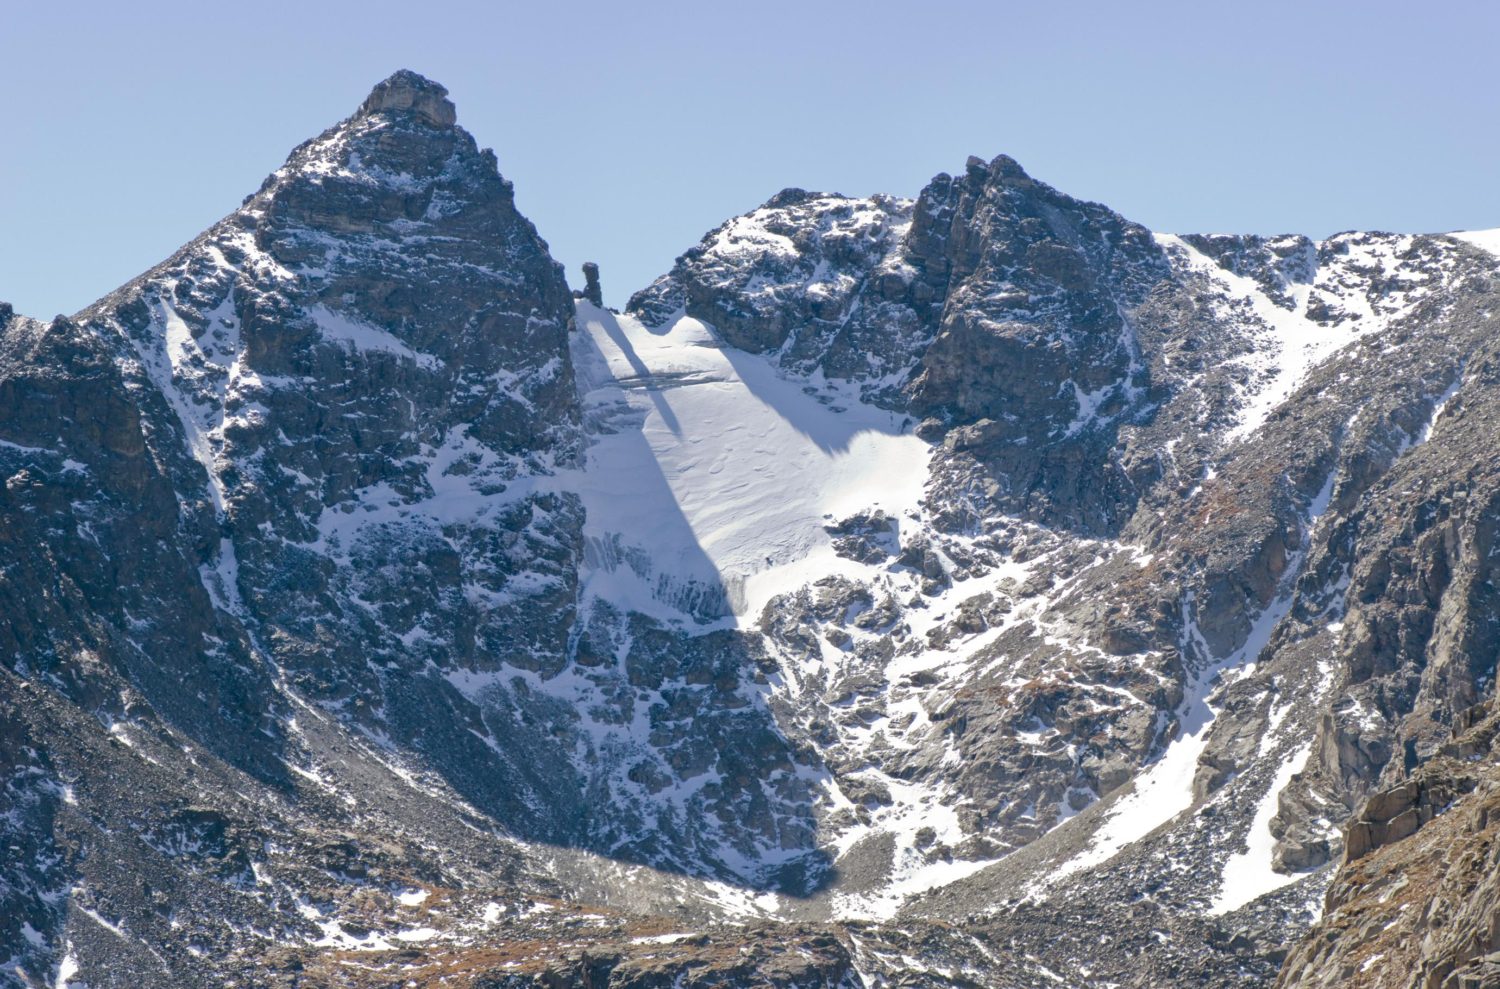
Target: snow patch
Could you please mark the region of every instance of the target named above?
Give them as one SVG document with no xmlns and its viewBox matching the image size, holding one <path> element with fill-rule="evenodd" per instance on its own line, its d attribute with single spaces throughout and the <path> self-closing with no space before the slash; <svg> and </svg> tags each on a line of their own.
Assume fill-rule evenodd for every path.
<svg viewBox="0 0 1500 989">
<path fill-rule="evenodd" d="M 1276 773 L 1268 789 L 1258 804 L 1246 837 L 1247 849 L 1229 857 L 1223 866 L 1221 887 L 1210 908 L 1212 916 L 1226 913 L 1301 878 L 1298 874 L 1277 873 L 1271 866 L 1275 840 L 1268 827 L 1279 808 L 1278 798 L 1295 774 L 1304 769 L 1313 745 L 1308 741 L 1292 752 Z"/>
<path fill-rule="evenodd" d="M 415 351 L 392 333 L 323 306 L 312 306 L 307 311 L 317 325 L 324 339 L 341 343 L 356 351 L 371 351 L 388 353 L 412 361 L 429 370 L 441 367 L 441 361 L 435 356 Z"/>
<path fill-rule="evenodd" d="M 693 936 L 690 932 L 688 933 L 672 933 L 656 935 L 635 937 L 631 939 L 631 944 L 672 944 Z"/>
<path fill-rule="evenodd" d="M 1437 399 L 1427 421 L 1420 430 L 1412 445 L 1419 446 L 1428 441 L 1438 421 L 1443 415 L 1452 399 L 1463 385 L 1463 376 L 1459 375 Z"/>
<path fill-rule="evenodd" d="M 80 969 L 77 957 L 70 943 L 65 946 L 64 954 L 59 963 L 56 977 L 54 983 L 54 989 L 87 989 L 87 984 L 74 979 Z"/>
</svg>

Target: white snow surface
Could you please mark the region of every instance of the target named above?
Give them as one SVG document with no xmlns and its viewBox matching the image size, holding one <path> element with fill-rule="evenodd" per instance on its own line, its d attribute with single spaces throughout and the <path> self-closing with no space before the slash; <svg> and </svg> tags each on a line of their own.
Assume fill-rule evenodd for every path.
<svg viewBox="0 0 1500 989">
<path fill-rule="evenodd" d="M 785 377 L 766 359 L 724 346 L 705 324 L 684 316 L 655 331 L 633 319 L 579 302 L 573 355 L 592 436 L 585 469 L 573 478 L 588 514 L 584 533 L 592 555 L 586 579 L 588 593 L 619 606 L 682 624 L 693 614 L 690 601 L 723 598 L 717 613 L 724 623 L 753 624 L 769 599 L 842 567 L 823 524 L 862 509 L 882 508 L 895 517 L 916 509 L 927 475 L 930 445 L 902 431 L 900 416 L 840 396 L 836 410 L 828 396 Z"/>
<path fill-rule="evenodd" d="M 79 970 L 79 963 L 70 943 L 65 948 L 65 952 L 58 966 L 57 974 L 54 984 L 55 989 L 72 989 L 72 987 L 83 987 L 87 985 L 74 979 Z"/>
<path fill-rule="evenodd" d="M 1452 232 L 1450 236 L 1468 243 L 1500 258 L 1500 227 L 1482 230 Z"/>
<path fill-rule="evenodd" d="M 438 358 L 431 355 L 416 352 L 391 333 L 345 314 L 320 305 L 309 308 L 309 314 L 317 325 L 324 339 L 337 342 L 356 351 L 380 351 L 413 361 L 428 369 L 436 369 L 441 363 Z"/>
<path fill-rule="evenodd" d="M 727 347 L 703 322 L 680 316 L 659 330 L 580 302 L 572 351 L 591 442 L 583 471 L 556 480 L 580 493 L 586 509 L 585 595 L 697 631 L 754 624 L 771 599 L 835 574 L 880 588 L 894 579 L 874 567 L 837 556 L 824 525 L 861 511 L 880 509 L 903 525 L 919 517 L 932 447 L 903 430 L 901 416 L 861 403 L 836 381 L 792 379 L 765 358 Z M 868 822 L 826 836 L 840 856 L 865 838 L 888 834 L 896 840 L 890 876 L 874 891 L 834 897 L 833 911 L 839 917 L 890 918 L 912 895 L 955 881 L 991 864 L 991 860 L 929 859 L 917 846 L 916 834 L 931 827 L 941 841 L 957 844 L 964 836 L 953 804 L 955 795 L 888 777 L 874 762 L 865 774 L 893 794 L 893 804 L 871 813 Z M 779 690 L 800 691 L 803 677 L 849 661 L 844 652 L 827 647 L 821 657 L 788 657 Z M 889 681 L 908 669 L 955 662 L 999 630 L 955 650 L 892 660 L 882 678 Z M 858 731 L 848 730 L 841 742 L 859 747 L 912 744 L 888 733 L 889 717 Z M 949 591 L 957 599 L 1025 575 L 1028 567 L 1016 564 Z M 910 731 L 930 725 L 916 696 L 898 702 L 914 716 Z M 852 808 L 831 778 L 821 785 L 830 806 Z M 715 616 L 689 610 L 720 594 L 723 610 Z M 907 616 L 922 632 L 937 616 Z M 748 912 L 748 905 L 724 903 L 735 914 Z"/>
<path fill-rule="evenodd" d="M 1230 856 L 1223 867 L 1221 887 L 1210 908 L 1210 913 L 1216 915 L 1227 913 L 1300 878 L 1300 874 L 1276 872 L 1271 865 L 1275 841 L 1269 826 L 1279 807 L 1278 797 L 1294 776 L 1304 768 L 1311 752 L 1311 742 L 1306 742 L 1291 752 L 1276 773 L 1268 789 L 1258 804 L 1246 837 L 1247 850 Z"/>
</svg>

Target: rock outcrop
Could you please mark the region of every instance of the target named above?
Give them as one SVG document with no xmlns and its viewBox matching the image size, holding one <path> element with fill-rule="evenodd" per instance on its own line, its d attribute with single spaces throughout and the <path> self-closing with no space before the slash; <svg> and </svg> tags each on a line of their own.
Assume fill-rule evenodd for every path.
<svg viewBox="0 0 1500 989">
<path fill-rule="evenodd" d="M 1500 939 L 1494 919 L 1500 915 L 1500 774 L 1493 747 L 1500 723 L 1489 702 L 1464 712 L 1451 736 L 1404 781 L 1371 795 L 1348 826 L 1345 858 L 1328 892 L 1324 914 L 1292 952 L 1277 984 L 1282 987 L 1400 987 L 1404 989 L 1476 989 L 1494 984 Z"/>
<path fill-rule="evenodd" d="M 599 266 L 593 262 L 585 262 L 582 268 L 586 283 L 584 288 L 578 296 L 586 300 L 596 307 L 603 307 L 602 294 L 599 278 Z"/>
</svg>

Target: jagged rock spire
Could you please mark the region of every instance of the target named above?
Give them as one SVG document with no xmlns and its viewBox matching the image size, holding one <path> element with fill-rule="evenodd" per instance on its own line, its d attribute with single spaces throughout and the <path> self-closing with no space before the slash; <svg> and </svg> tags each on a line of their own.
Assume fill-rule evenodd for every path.
<svg viewBox="0 0 1500 989">
<path fill-rule="evenodd" d="M 599 265 L 594 262 L 585 262 L 582 267 L 586 282 L 585 287 L 582 292 L 582 297 L 589 301 L 593 305 L 602 307 L 602 291 L 599 279 Z"/>
<path fill-rule="evenodd" d="M 442 128 L 454 127 L 456 120 L 456 110 L 445 87 L 410 70 L 402 69 L 376 85 L 360 108 L 360 115 L 369 115 L 384 111 L 400 111 L 409 112 L 431 126 Z"/>
</svg>

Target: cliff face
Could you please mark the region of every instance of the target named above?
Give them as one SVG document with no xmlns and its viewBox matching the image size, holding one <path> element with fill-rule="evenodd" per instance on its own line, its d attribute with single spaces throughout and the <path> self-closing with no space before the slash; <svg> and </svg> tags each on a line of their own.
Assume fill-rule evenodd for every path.
<svg viewBox="0 0 1500 989">
<path fill-rule="evenodd" d="M 472 799 L 507 817 L 501 805 L 554 800 L 542 834 L 574 812 L 557 780 L 568 769 L 526 741 L 492 747 L 495 731 L 454 682 L 502 663 L 555 674 L 566 661 L 568 615 L 575 593 L 580 511 L 575 498 L 542 489 L 539 480 L 574 462 L 580 447 L 579 414 L 565 342 L 572 304 L 562 273 L 531 225 L 515 211 L 510 187 L 455 120 L 442 88 L 405 72 L 379 85 L 355 115 L 297 150 L 246 204 L 157 268 L 78 316 L 79 330 L 109 350 L 138 406 L 147 449 L 173 486 L 192 577 L 175 579 L 213 608 L 297 696 L 401 747 L 421 748 Z M 176 628 L 173 608 L 131 610 L 139 629 Z"/>
<path fill-rule="evenodd" d="M 1450 738 L 1400 782 L 1370 796 L 1348 825 L 1346 855 L 1329 889 L 1323 918 L 1303 938 L 1282 971 L 1278 986 L 1480 987 L 1496 984 L 1497 970 L 1497 861 L 1497 777 L 1493 745 L 1500 723 L 1488 702 L 1463 713 Z"/>
<path fill-rule="evenodd" d="M 1489 717 L 1467 713 L 1493 691 L 1500 622 L 1494 567 L 1500 488 L 1497 257 L 1480 237 L 1344 234 L 1328 239 L 1162 235 L 1035 181 L 1005 156 L 936 178 L 913 200 L 787 191 L 711 232 L 618 315 L 573 294 L 488 153 L 461 129 L 443 87 L 406 71 L 382 82 L 352 116 L 301 147 L 243 205 L 165 262 L 72 318 L 45 324 L 0 309 L 0 843 L 0 973 L 21 985 L 463 981 L 476 985 L 1267 984 L 1330 890 L 1327 915 L 1287 961 L 1287 986 L 1420 974 L 1431 985 L 1484 985 Z M 1388 915 L 1392 900 L 1425 904 L 1422 948 L 1379 948 L 1418 914 Z M 1416 878 L 1441 859 L 1447 886 Z"/>
</svg>

